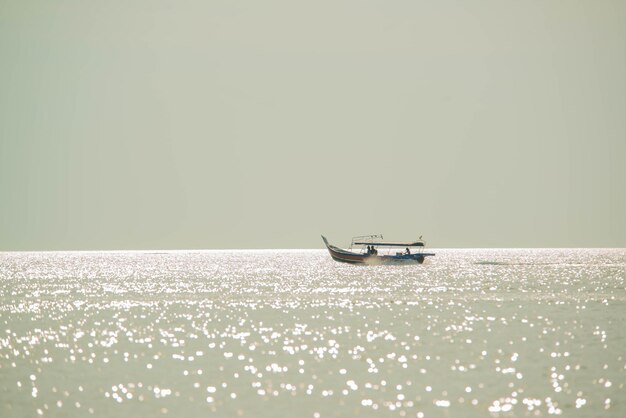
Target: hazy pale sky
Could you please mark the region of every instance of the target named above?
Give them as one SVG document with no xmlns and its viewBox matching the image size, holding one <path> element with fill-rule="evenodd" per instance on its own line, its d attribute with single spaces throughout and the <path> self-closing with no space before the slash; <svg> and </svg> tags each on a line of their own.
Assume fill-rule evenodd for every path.
<svg viewBox="0 0 626 418">
<path fill-rule="evenodd" d="M 322 248 L 321 233 L 340 246 L 356 234 L 383 233 L 389 239 L 410 239 L 422 235 L 433 247 L 626 247 L 626 1 L 366 1 L 362 0 L 174 1 L 46 1 L 0 0 L 0 250 L 83 249 L 289 248 Z"/>
</svg>

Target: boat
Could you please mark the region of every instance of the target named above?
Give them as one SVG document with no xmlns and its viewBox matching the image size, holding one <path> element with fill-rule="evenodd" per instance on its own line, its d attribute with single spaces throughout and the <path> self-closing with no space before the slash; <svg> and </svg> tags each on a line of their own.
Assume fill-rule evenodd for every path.
<svg viewBox="0 0 626 418">
<path fill-rule="evenodd" d="M 369 235 L 353 237 L 351 244 L 349 249 L 343 249 L 330 244 L 326 238 L 322 235 L 323 240 L 331 256 L 335 261 L 356 264 L 366 264 L 370 265 L 387 264 L 422 264 L 427 257 L 434 256 L 436 254 L 424 252 L 425 242 L 421 240 L 406 242 L 401 242 L 383 241 L 383 235 Z M 361 248 L 355 251 L 354 246 Z"/>
</svg>

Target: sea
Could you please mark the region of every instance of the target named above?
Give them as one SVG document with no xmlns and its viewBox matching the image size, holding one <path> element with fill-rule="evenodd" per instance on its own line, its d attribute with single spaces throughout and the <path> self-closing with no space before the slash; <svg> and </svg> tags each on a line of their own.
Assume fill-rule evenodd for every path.
<svg viewBox="0 0 626 418">
<path fill-rule="evenodd" d="M 230 417 L 535 417 L 626 417 L 626 249 L 441 249 L 422 265 L 370 266 L 335 263 L 325 250 L 260 250 L 88 252 L 0 252 L 0 417 L 147 417 L 156 416 L 193 417 L 217 416 Z"/>
</svg>

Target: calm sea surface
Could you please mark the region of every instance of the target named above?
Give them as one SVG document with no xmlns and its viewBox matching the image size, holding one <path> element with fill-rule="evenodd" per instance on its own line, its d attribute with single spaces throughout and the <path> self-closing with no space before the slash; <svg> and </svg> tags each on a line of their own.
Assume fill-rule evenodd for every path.
<svg viewBox="0 0 626 418">
<path fill-rule="evenodd" d="M 441 417 L 534 416 L 626 417 L 626 249 L 568 250 L 484 250 L 440 250 L 422 266 L 352 266 L 333 262 L 325 250 L 299 250 L 152 252 L 84 252 L 0 253 L 0 417 L 51 416 L 283 416 L 306 417 L 360 416 Z"/>
</svg>

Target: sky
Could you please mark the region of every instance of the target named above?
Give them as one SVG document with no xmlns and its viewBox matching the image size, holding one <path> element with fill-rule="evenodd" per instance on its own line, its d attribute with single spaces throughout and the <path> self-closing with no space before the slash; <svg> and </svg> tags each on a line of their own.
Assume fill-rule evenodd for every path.
<svg viewBox="0 0 626 418">
<path fill-rule="evenodd" d="M 27 250 L 200 249 L 229 248 L 323 248 L 320 233 L 337 245 L 346 245 L 354 235 L 381 233 L 388 239 L 405 240 L 423 236 L 430 247 L 626 247 L 626 3 L 622 1 L 474 1 L 366 0 L 168 1 L 0 0 L 0 251 Z"/>
</svg>

